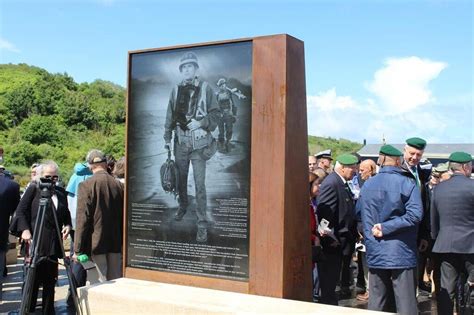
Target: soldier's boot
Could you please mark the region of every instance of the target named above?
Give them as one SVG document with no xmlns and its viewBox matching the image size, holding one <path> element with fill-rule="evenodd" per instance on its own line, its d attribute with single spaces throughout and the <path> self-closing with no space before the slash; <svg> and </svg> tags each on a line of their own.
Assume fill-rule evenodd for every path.
<svg viewBox="0 0 474 315">
<path fill-rule="evenodd" d="M 174 219 L 177 221 L 181 221 L 185 214 L 186 214 L 186 210 L 181 208 L 180 207 L 176 213 L 175 212 Z"/>
<path fill-rule="evenodd" d="M 217 147 L 219 152 L 223 152 L 224 150 L 225 145 L 224 144 L 224 139 L 218 139 Z"/>
<path fill-rule="evenodd" d="M 227 140 L 225 143 L 225 150 L 226 152 L 230 152 L 231 148 L 230 140 Z"/>
<path fill-rule="evenodd" d="M 207 228 L 202 227 L 198 227 L 196 238 L 196 241 L 199 242 L 206 242 L 207 240 Z"/>
</svg>

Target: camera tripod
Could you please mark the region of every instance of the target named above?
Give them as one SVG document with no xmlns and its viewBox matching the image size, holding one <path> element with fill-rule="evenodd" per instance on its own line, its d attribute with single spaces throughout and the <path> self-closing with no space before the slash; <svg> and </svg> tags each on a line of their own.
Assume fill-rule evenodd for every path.
<svg viewBox="0 0 474 315">
<path fill-rule="evenodd" d="M 61 251 L 61 258 L 63 259 L 70 288 L 70 289 L 77 315 L 82 315 L 82 311 L 77 294 L 77 288 L 71 269 L 71 260 L 65 256 L 64 246 L 61 240 L 61 234 L 58 223 L 56 211 L 47 206 L 52 202 L 51 198 L 54 187 L 54 183 L 52 181 L 41 178 L 38 186 L 41 191 L 41 195 L 32 241 L 32 246 L 30 246 L 30 255 L 31 261 L 26 270 L 26 277 L 23 290 L 19 314 L 24 315 L 28 314 L 31 303 L 34 286 L 37 270 L 37 266 L 42 262 L 48 260 L 54 263 L 60 263 L 45 256 L 39 256 L 39 250 L 42 246 L 46 211 L 51 211 L 53 216 L 56 231 Z"/>
</svg>

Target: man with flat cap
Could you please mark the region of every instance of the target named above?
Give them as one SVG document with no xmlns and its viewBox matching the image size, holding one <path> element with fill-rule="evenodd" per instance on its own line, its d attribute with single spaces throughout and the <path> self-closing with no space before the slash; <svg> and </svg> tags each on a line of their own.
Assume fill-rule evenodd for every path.
<svg viewBox="0 0 474 315">
<path fill-rule="evenodd" d="M 329 149 L 316 153 L 315 156 L 317 160 L 317 168 L 321 168 L 322 169 L 328 174 L 332 172 L 331 165 L 333 159 L 331 153 L 331 151 L 332 150 Z"/>
<path fill-rule="evenodd" d="M 424 139 L 417 137 L 407 138 L 403 156 L 404 160 L 401 168 L 404 170 L 406 175 L 412 178 L 420 190 L 423 207 L 423 218 L 420 224 L 418 234 L 418 247 L 419 251 L 418 274 L 418 287 L 425 292 L 431 292 L 431 288 L 430 284 L 424 282 L 424 275 L 426 263 L 431 254 L 431 249 L 433 245 L 433 241 L 430 235 L 430 194 L 429 183 L 432 169 L 430 164 L 426 166 L 422 166 L 420 162 L 427 144 Z"/>
<path fill-rule="evenodd" d="M 76 227 L 74 249 L 76 258 L 81 254 L 87 254 L 97 266 L 101 281 L 110 280 L 122 277 L 122 239 L 123 217 L 123 202 L 124 192 L 122 183 L 116 179 L 107 172 L 107 160 L 105 155 L 101 151 L 94 149 L 87 154 L 86 160 L 93 175 L 79 184 L 76 214 Z"/>
<path fill-rule="evenodd" d="M 337 282 L 340 274 L 343 255 L 346 255 L 352 252 L 357 232 L 356 229 L 353 197 L 350 189 L 348 183 L 355 174 L 357 166 L 358 160 L 353 154 L 342 154 L 336 158 L 340 165 L 336 170 L 327 176 L 320 186 L 320 193 L 317 199 L 318 208 L 317 212 L 320 223 L 319 231 L 321 235 L 321 243 L 325 258 L 322 262 L 318 263 L 318 274 L 320 275 L 321 297 L 321 302 L 325 304 L 338 305 L 338 300 L 335 291 Z"/>
<path fill-rule="evenodd" d="M 416 295 L 416 285 L 415 281 L 417 261 L 417 243 L 416 238 L 418 226 L 422 218 L 423 213 L 421 197 L 418 187 L 413 180 L 404 175 L 400 167 L 402 163 L 402 152 L 390 145 L 385 145 L 380 148 L 378 163 L 381 167 L 379 173 L 367 181 L 362 188 L 357 204 L 356 211 L 362 222 L 365 239 L 367 262 L 369 269 L 369 310 L 396 312 L 402 314 L 418 314 Z"/>
<path fill-rule="evenodd" d="M 431 202 L 431 230 L 432 236 L 435 241 L 433 252 L 438 253 L 441 263 L 441 288 L 438 297 L 438 314 L 453 314 L 453 302 L 460 273 L 464 271 L 468 276 L 467 283 L 471 302 L 470 309 L 474 312 L 474 265 L 474 180 L 470 179 L 472 171 L 472 156 L 464 152 L 453 152 L 449 158 L 449 170 L 453 173 L 451 178 L 438 184 L 434 189 Z"/>
</svg>

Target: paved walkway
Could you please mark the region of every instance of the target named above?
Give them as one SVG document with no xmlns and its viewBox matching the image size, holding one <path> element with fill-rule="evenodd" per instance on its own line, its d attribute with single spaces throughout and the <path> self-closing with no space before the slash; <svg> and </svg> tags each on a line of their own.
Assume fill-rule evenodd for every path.
<svg viewBox="0 0 474 315">
<path fill-rule="evenodd" d="M 20 307 L 21 299 L 21 288 L 23 281 L 23 273 L 22 268 L 24 260 L 19 258 L 16 265 L 8 265 L 8 275 L 3 284 L 3 301 L 0 305 L 0 314 L 7 314 L 12 315 L 17 314 Z M 68 281 L 64 267 L 60 266 L 58 282 L 55 292 L 55 306 L 56 314 L 61 315 L 74 314 L 75 312 L 67 308 L 66 301 L 68 286 Z M 40 306 L 38 307 L 35 314 L 41 314 Z M 41 292 L 39 294 L 38 303 L 40 302 Z"/>
</svg>

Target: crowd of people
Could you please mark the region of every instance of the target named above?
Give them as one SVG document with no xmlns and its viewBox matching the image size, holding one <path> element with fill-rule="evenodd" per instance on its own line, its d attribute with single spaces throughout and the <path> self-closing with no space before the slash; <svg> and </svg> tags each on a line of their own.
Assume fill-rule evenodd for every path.
<svg viewBox="0 0 474 315">
<path fill-rule="evenodd" d="M 122 248 L 125 157 L 117 161 L 99 150 L 94 149 L 87 154 L 85 163 L 77 163 L 74 168 L 74 172 L 65 188 L 61 185 L 58 165 L 51 160 L 33 164 L 31 168 L 31 180 L 20 197 L 20 186 L 0 171 L 0 270 L 4 271 L 9 232 L 20 238 L 21 244 L 21 252 L 24 258 L 26 280 L 26 267 L 31 264 L 32 254 L 42 258 L 37 263 L 30 304 L 28 308 L 30 312 L 35 312 L 39 287 L 42 286 L 42 314 L 55 314 L 54 303 L 55 287 L 58 277 L 58 260 L 66 257 L 62 243 L 70 236 L 73 279 L 79 287 L 86 284 L 86 272 L 78 261 L 78 256 L 85 256 L 94 262 L 97 268 L 99 281 L 113 280 L 122 276 Z M 3 277 L 0 277 L 0 303 L 2 300 L 2 287 Z M 70 293 L 67 302 L 72 307 L 74 302 Z M 44 220 L 38 220 L 39 212 L 44 212 Z"/>
<path fill-rule="evenodd" d="M 474 181 L 472 177 L 472 156 L 464 152 L 455 152 L 450 155 L 449 162 L 435 166 L 422 162 L 426 141 L 416 137 L 407 139 L 403 152 L 390 145 L 381 146 L 377 161 L 369 159 L 363 160 L 357 153 L 343 154 L 334 159 L 329 149 L 309 157 L 309 205 L 313 266 L 313 294 L 316 302 L 338 306 L 339 299 L 348 298 L 356 291 L 356 299 L 368 302 L 368 309 L 418 315 L 417 296 L 424 293 L 436 298 L 438 314 L 452 314 L 455 302 L 465 309 L 474 309 Z M 42 197 L 42 187 L 38 184 L 44 180 L 54 183 L 42 228 L 42 239 L 36 253 L 45 259 L 38 267 L 30 310 L 35 311 L 38 289 L 42 285 L 42 311 L 46 314 L 54 314 L 54 289 L 58 276 L 58 259 L 65 258 L 61 241 L 71 238 L 71 256 L 73 261 L 85 254 L 97 265 L 100 281 L 116 279 L 122 276 L 122 249 L 125 158 L 116 160 L 95 149 L 87 154 L 86 161 L 75 165 L 74 172 L 64 189 L 60 183 L 59 167 L 53 160 L 31 165 L 31 181 L 20 198 L 20 187 L 0 166 L 0 271 L 4 271 L 9 232 L 21 239 L 26 266 L 29 262 L 28 248 L 38 228 L 37 216 Z M 80 264 L 75 264 L 73 270 L 78 286 L 85 285 L 85 273 Z M 357 265 L 357 281 L 352 272 Z M 0 302 L 2 296 L 0 280 Z M 56 220 L 60 231 L 56 230 Z"/>
<path fill-rule="evenodd" d="M 472 176 L 472 156 L 464 152 L 452 152 L 447 163 L 434 167 L 423 159 L 426 141 L 417 137 L 407 139 L 403 152 L 389 144 L 381 146 L 377 161 L 369 159 L 364 160 L 356 153 L 340 154 L 334 164 L 330 149 L 308 157 L 311 236 L 313 252 L 313 295 L 316 302 L 338 306 L 338 299 L 349 298 L 355 288 L 357 300 L 368 301 L 369 310 L 396 312 L 400 314 L 418 314 L 417 297 L 421 294 L 429 295 L 436 300 L 438 314 L 453 314 L 454 304 L 461 313 L 474 311 L 474 180 Z M 357 267 L 357 281 L 354 276 L 352 265 Z"/>
</svg>

